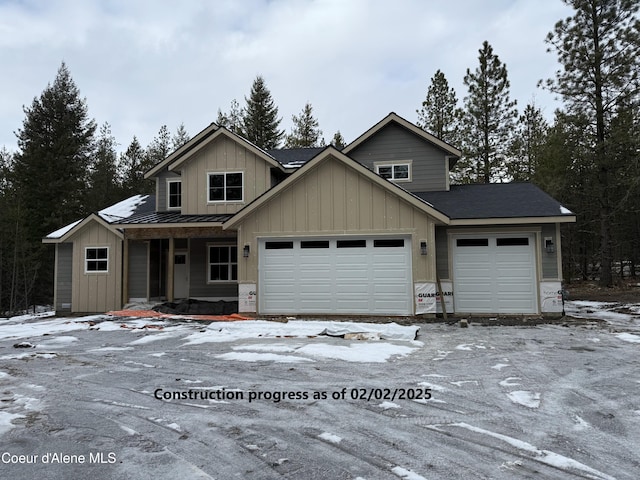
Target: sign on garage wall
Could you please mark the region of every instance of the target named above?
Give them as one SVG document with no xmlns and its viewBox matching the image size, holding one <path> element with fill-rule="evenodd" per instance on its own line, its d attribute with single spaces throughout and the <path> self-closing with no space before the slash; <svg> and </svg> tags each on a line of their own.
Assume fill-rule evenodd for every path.
<svg viewBox="0 0 640 480">
<path fill-rule="evenodd" d="M 540 282 L 540 287 L 541 309 L 542 313 L 562 313 L 563 309 L 562 300 L 562 287 L 561 282 Z"/>
<path fill-rule="evenodd" d="M 436 313 L 436 287 L 435 283 L 415 283 L 414 286 L 415 297 L 416 315 L 423 314 Z"/>
<path fill-rule="evenodd" d="M 239 303 L 238 307 L 240 312 L 247 313 L 256 313 L 256 284 L 238 284 L 239 292 Z"/>
<path fill-rule="evenodd" d="M 425 314 L 442 313 L 440 301 L 440 296 L 435 283 L 414 283 L 415 295 L 416 315 Z M 441 282 L 442 289 L 444 294 L 445 308 L 449 314 L 454 313 L 453 290 L 452 282 Z"/>
</svg>

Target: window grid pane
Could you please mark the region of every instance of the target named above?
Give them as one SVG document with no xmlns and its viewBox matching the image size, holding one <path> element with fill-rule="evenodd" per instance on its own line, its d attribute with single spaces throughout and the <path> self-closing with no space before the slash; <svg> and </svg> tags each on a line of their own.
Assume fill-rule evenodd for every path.
<svg viewBox="0 0 640 480">
<path fill-rule="evenodd" d="M 209 246 L 209 282 L 222 281 L 237 281 L 237 246 Z"/>
<path fill-rule="evenodd" d="M 238 172 L 236 173 L 209 174 L 209 201 L 241 201 L 243 198 L 243 172 Z"/>
</svg>

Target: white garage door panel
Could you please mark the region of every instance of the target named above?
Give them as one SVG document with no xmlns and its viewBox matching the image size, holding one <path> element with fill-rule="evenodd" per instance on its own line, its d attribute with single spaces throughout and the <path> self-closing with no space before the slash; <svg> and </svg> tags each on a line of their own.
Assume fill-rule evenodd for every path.
<svg viewBox="0 0 640 480">
<path fill-rule="evenodd" d="M 537 299 L 534 242 L 534 235 L 527 234 L 517 235 L 482 234 L 475 236 L 461 236 L 453 239 L 454 298 L 456 311 L 463 313 L 537 313 Z"/>
<path fill-rule="evenodd" d="M 292 241 L 264 240 L 260 241 L 259 256 L 260 270 L 259 299 L 261 312 L 270 314 L 295 313 L 373 314 L 405 315 L 413 313 L 411 278 L 411 253 L 409 238 L 394 237 L 395 245 L 389 245 L 388 239 L 334 237 L 330 238 L 296 239 Z M 267 241 L 281 244 L 278 248 L 267 248 Z M 279 248 L 290 242 L 291 248 Z"/>
</svg>

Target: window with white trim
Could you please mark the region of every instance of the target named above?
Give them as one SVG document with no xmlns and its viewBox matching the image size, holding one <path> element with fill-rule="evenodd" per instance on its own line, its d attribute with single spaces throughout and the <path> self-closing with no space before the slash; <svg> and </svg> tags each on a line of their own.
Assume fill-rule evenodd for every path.
<svg viewBox="0 0 640 480">
<path fill-rule="evenodd" d="M 237 281 L 237 246 L 225 245 L 208 245 L 208 275 L 207 279 L 209 283 L 216 282 L 226 282 Z"/>
<path fill-rule="evenodd" d="M 85 247 L 85 273 L 108 273 L 108 267 L 109 247 Z"/>
<path fill-rule="evenodd" d="M 181 209 L 181 180 L 169 179 L 167 182 L 167 209 Z"/>
<path fill-rule="evenodd" d="M 407 163 L 382 164 L 378 164 L 375 166 L 377 174 L 386 179 L 394 181 L 410 181 L 411 177 L 410 169 L 411 165 L 408 161 Z"/>
<path fill-rule="evenodd" d="M 243 201 L 243 172 L 227 172 L 223 173 L 208 173 L 207 180 L 208 198 L 208 202 L 239 202 Z"/>
</svg>

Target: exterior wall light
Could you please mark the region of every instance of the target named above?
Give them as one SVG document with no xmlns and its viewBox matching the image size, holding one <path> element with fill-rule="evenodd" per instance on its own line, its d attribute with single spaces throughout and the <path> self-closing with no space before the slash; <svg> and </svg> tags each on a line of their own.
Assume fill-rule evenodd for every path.
<svg viewBox="0 0 640 480">
<path fill-rule="evenodd" d="M 545 237 L 545 250 L 547 254 L 551 254 L 555 253 L 555 246 L 552 239 L 547 237 L 546 239 Z"/>
<path fill-rule="evenodd" d="M 427 255 L 427 242 L 425 241 L 420 241 L 420 254 L 423 255 Z"/>
<path fill-rule="evenodd" d="M 245 258 L 249 257 L 250 251 L 250 246 L 249 244 L 245 244 L 243 248 L 243 257 Z"/>
</svg>

